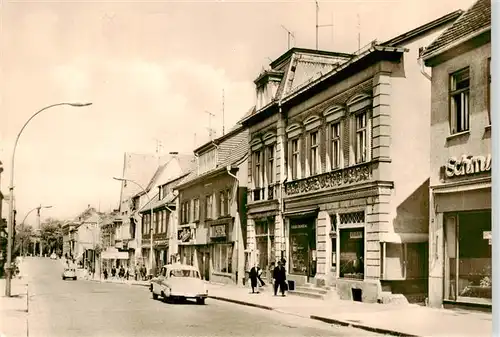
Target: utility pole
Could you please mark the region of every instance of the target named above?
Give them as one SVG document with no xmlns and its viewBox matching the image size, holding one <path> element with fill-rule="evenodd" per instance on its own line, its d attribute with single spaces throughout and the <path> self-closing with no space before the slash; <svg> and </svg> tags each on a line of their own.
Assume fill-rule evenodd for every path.
<svg viewBox="0 0 500 337">
<path fill-rule="evenodd" d="M 289 50 L 291 46 L 291 38 L 293 38 L 295 42 L 295 37 L 293 33 L 286 28 L 285 26 L 281 25 L 281 26 L 287 33 L 287 50 Z"/>
</svg>

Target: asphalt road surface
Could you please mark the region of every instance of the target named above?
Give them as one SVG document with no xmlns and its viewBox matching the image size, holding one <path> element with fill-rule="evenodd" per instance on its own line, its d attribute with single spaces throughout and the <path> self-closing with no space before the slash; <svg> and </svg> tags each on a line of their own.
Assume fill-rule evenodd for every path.
<svg viewBox="0 0 500 337">
<path fill-rule="evenodd" d="M 193 302 L 170 304 L 157 300 L 153 300 L 149 291 L 146 287 L 121 284 L 101 283 L 83 280 L 71 281 L 63 281 L 61 277 L 62 265 L 60 261 L 46 258 L 27 258 L 26 263 L 29 288 L 28 328 L 30 337 L 115 336 L 285 336 L 376 336 L 376 334 L 352 328 L 335 326 L 304 318 L 210 299 L 206 300 L 206 305 L 197 305 Z"/>
</svg>

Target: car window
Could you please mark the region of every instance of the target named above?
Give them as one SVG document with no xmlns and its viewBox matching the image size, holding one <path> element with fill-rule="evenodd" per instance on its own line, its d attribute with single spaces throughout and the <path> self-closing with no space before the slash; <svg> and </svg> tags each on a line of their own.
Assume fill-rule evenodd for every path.
<svg viewBox="0 0 500 337">
<path fill-rule="evenodd" d="M 169 276 L 172 277 L 191 278 L 199 278 L 199 274 L 198 271 L 187 269 L 174 269 L 170 271 Z"/>
</svg>

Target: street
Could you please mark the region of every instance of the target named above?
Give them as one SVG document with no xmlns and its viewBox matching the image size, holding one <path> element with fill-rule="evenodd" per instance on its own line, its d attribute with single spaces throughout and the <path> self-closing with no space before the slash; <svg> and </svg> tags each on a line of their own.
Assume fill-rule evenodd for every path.
<svg viewBox="0 0 500 337">
<path fill-rule="evenodd" d="M 28 321 L 29 337 L 84 336 L 368 336 L 377 334 L 352 328 L 335 326 L 295 316 L 209 299 L 204 307 L 193 302 L 170 304 L 157 300 L 153 300 L 147 287 L 122 284 L 100 283 L 86 280 L 66 281 L 61 280 L 62 263 L 58 260 L 51 260 L 47 258 L 29 258 L 25 260 L 29 287 L 29 312 Z"/>
</svg>

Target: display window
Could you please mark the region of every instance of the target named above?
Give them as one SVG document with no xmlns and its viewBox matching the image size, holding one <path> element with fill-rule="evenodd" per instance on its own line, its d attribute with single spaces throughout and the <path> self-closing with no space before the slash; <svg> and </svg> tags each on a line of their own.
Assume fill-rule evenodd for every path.
<svg viewBox="0 0 500 337">
<path fill-rule="evenodd" d="M 356 228 L 354 229 L 340 229 L 340 258 L 339 273 L 341 278 L 347 278 L 364 280 L 364 240 L 365 242 L 364 228 Z"/>
</svg>

